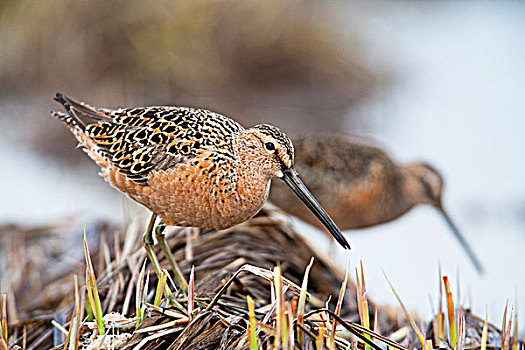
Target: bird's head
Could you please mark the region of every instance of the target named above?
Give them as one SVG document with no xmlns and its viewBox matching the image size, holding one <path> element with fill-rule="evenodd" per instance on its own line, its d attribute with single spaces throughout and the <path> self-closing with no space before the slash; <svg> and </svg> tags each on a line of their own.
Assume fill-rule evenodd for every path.
<svg viewBox="0 0 525 350">
<path fill-rule="evenodd" d="M 266 124 L 259 125 L 256 125 L 247 131 L 252 133 L 258 141 L 260 145 L 256 145 L 258 150 L 259 156 L 263 161 L 265 170 L 269 173 L 270 177 L 275 178 L 275 177 L 282 178 L 288 169 L 293 168 L 294 162 L 294 148 L 292 142 L 286 134 L 276 127 Z"/>
<path fill-rule="evenodd" d="M 403 168 L 410 174 L 408 181 L 412 183 L 410 186 L 411 188 L 411 193 L 414 201 L 419 204 L 428 204 L 437 207 L 441 207 L 442 203 L 442 196 L 444 181 L 440 173 L 434 168 L 428 164 L 424 163 L 417 163 L 415 164 L 408 165 Z"/>
<path fill-rule="evenodd" d="M 259 158 L 262 158 L 265 164 L 264 168 L 269 172 L 270 177 L 276 177 L 282 179 L 303 202 L 317 217 L 340 244 L 345 248 L 350 249 L 350 245 L 342 234 L 339 229 L 302 182 L 297 173 L 294 167 L 294 148 L 292 143 L 288 136 L 276 127 L 265 124 L 253 126 L 248 132 L 254 134 L 260 143 L 258 149 L 253 151 L 259 153 Z"/>
</svg>

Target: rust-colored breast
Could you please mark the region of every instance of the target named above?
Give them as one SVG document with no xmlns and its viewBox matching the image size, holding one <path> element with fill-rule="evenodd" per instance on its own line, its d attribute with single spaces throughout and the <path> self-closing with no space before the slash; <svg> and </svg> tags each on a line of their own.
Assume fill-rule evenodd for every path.
<svg viewBox="0 0 525 350">
<path fill-rule="evenodd" d="M 129 179 L 114 167 L 109 167 L 102 172 L 103 177 L 113 186 L 160 216 L 163 222 L 168 225 L 222 229 L 227 228 L 248 220 L 260 210 L 266 201 L 268 190 L 268 180 L 246 177 L 242 166 L 237 171 L 237 176 L 233 179 L 226 176 L 228 170 L 215 166 L 202 155 L 198 160 L 198 165 L 190 164 L 180 164 L 171 169 L 151 172 L 148 181 L 149 185 L 140 185 Z"/>
</svg>

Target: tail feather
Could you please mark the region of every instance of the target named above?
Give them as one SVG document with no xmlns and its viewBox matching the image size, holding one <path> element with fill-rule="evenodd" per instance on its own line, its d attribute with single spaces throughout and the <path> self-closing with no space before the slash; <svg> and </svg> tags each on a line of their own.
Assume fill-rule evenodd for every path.
<svg viewBox="0 0 525 350">
<path fill-rule="evenodd" d="M 67 114 L 60 112 L 52 112 L 52 115 L 63 121 L 71 127 L 78 128 L 84 132 L 87 126 L 95 121 L 99 121 L 108 120 L 109 118 L 107 111 L 90 106 L 82 102 L 78 102 L 60 93 L 56 93 L 54 98 L 57 102 L 61 103 L 66 110 Z"/>
<path fill-rule="evenodd" d="M 82 131 L 85 131 L 85 126 L 75 115 L 57 111 L 51 111 L 52 116 L 53 116 L 59 120 L 63 121 L 68 127 Z"/>
</svg>

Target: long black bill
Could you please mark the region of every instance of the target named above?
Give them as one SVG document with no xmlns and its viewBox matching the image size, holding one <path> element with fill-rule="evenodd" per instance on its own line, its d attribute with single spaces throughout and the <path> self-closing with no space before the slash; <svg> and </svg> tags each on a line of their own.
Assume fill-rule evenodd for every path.
<svg viewBox="0 0 525 350">
<path fill-rule="evenodd" d="M 283 180 L 323 224 L 337 241 L 340 244 L 347 249 L 351 249 L 349 244 L 339 229 L 313 196 L 309 191 L 301 180 L 293 167 L 291 167 L 283 172 Z"/>
<path fill-rule="evenodd" d="M 480 261 L 476 256 L 474 252 L 470 246 L 464 238 L 460 233 L 458 229 L 453 222 L 444 209 L 440 204 L 437 208 L 440 212 L 451 230 L 454 235 L 459 242 L 462 247 L 467 254 L 471 261 L 474 266 L 479 274 L 484 274 L 484 269 Z"/>
</svg>

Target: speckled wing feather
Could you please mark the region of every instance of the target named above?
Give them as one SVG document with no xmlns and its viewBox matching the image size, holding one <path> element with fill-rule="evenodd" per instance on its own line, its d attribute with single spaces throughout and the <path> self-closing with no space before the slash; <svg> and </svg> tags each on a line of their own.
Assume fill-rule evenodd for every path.
<svg viewBox="0 0 525 350">
<path fill-rule="evenodd" d="M 207 152 L 212 159 L 222 158 L 227 161 L 234 159 L 231 143 L 233 134 L 244 130 L 242 126 L 227 117 L 207 110 L 182 107 L 150 107 L 113 110 L 97 108 L 75 101 L 57 93 L 56 100 L 64 105 L 67 114 L 55 111 L 54 115 L 68 124 L 72 131 L 80 132 L 82 137 L 86 136 L 93 143 L 89 146 L 77 135 L 83 146 L 90 148 L 88 152 L 94 152 L 115 167 L 128 178 L 139 184 L 148 185 L 148 174 L 154 171 L 166 170 L 180 163 L 190 163 L 195 157 L 203 152 Z"/>
</svg>

